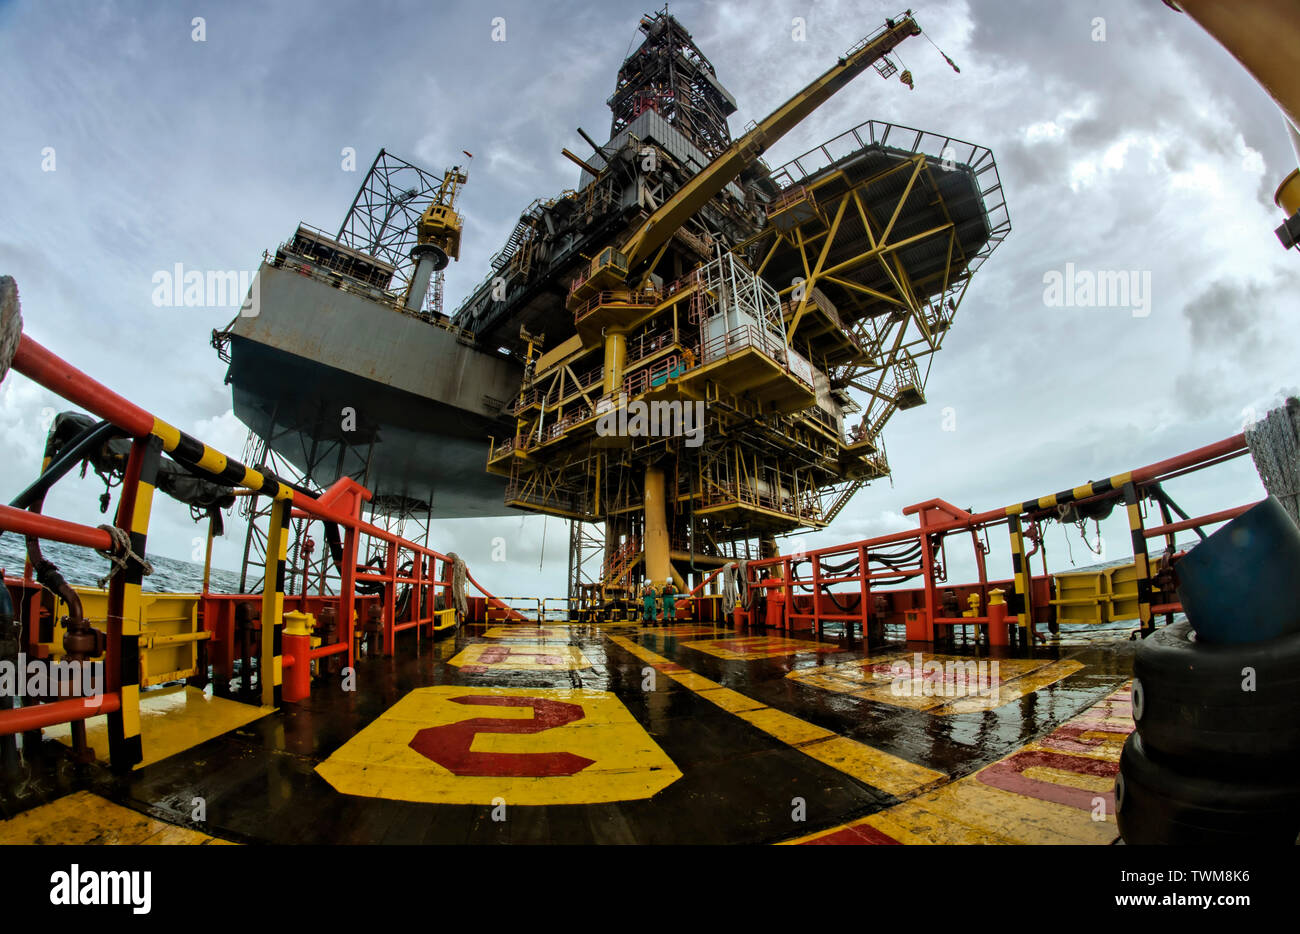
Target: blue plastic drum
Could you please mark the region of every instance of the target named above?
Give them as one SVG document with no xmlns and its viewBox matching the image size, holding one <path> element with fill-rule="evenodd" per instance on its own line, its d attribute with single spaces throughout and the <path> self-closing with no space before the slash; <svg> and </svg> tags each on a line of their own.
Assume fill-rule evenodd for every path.
<svg viewBox="0 0 1300 934">
<path fill-rule="evenodd" d="M 1192 549 L 1175 565 L 1179 581 L 1178 595 L 1189 622 L 1199 640 L 1209 643 L 1231 644 L 1264 641 L 1300 631 L 1300 530 L 1277 500 L 1271 496 L 1227 524 Z"/>
</svg>

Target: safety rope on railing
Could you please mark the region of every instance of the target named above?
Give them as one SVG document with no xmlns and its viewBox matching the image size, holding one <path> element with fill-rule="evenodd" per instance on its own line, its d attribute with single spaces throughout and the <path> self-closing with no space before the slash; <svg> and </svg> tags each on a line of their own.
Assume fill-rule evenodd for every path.
<svg viewBox="0 0 1300 934">
<path fill-rule="evenodd" d="M 0 382 L 4 379 L 16 354 L 22 334 L 22 325 L 21 308 L 16 282 L 11 276 L 0 276 Z"/>
<path fill-rule="evenodd" d="M 1294 520 L 1300 525 L 1300 401 L 1293 397 L 1287 399 L 1285 405 L 1271 411 L 1262 419 L 1246 429 L 1245 438 L 1262 483 L 1268 493 L 1278 499 Z"/>
<path fill-rule="evenodd" d="M 465 590 L 467 581 L 467 570 L 465 562 L 456 553 L 452 552 L 447 554 L 447 559 L 451 561 L 453 566 L 452 577 L 452 600 L 459 619 L 464 620 L 467 616 L 468 608 Z"/>
<path fill-rule="evenodd" d="M 99 579 L 98 586 L 102 589 L 120 572 L 128 567 L 132 561 L 136 562 L 144 575 L 151 575 L 154 570 L 151 563 L 143 556 L 133 552 L 129 532 L 111 525 L 102 524 L 97 527 L 107 532 L 113 539 L 113 548 L 97 551 L 112 563 L 113 569 L 104 577 Z"/>
</svg>

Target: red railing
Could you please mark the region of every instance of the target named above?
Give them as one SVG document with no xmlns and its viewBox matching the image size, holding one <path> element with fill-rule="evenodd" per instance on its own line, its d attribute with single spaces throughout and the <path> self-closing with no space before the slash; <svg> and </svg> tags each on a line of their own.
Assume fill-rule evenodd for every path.
<svg viewBox="0 0 1300 934">
<path fill-rule="evenodd" d="M 841 621 L 866 628 L 873 623 L 902 622 L 908 640 L 933 641 L 938 627 L 965 626 L 987 627 L 992 644 L 1005 644 L 1008 636 L 1002 622 L 1014 624 L 1019 637 L 1027 641 L 1035 636 L 1034 625 L 1051 621 L 1051 580 L 1047 571 L 1034 578 L 1027 561 L 1042 544 L 1026 549 L 1022 517 L 1054 514 L 1058 505 L 1091 503 L 1120 499 L 1142 503 L 1158 484 L 1190 472 L 1211 467 L 1247 453 L 1243 434 L 1107 479 L 999 509 L 974 514 L 936 499 L 905 508 L 904 515 L 918 515 L 919 527 L 804 553 L 748 561 L 745 572 L 750 590 L 765 595 L 769 606 L 760 620 L 756 608 L 740 612 L 741 625 L 764 621 L 782 628 L 801 628 L 804 622 L 818 632 L 823 621 Z M 1172 549 L 1176 532 L 1231 520 L 1256 504 L 1252 503 L 1145 528 L 1140 509 L 1129 515 L 1133 542 L 1162 537 Z M 975 551 L 979 582 L 949 586 L 939 559 L 945 536 L 968 533 Z M 1154 625 L 1154 617 L 1182 610 L 1176 602 L 1154 603 L 1152 565 L 1144 543 L 1133 558 L 1139 572 L 1139 622 L 1145 630 Z M 981 536 L 991 527 L 1006 526 L 1012 539 L 1013 577 L 1001 580 L 989 579 Z M 953 605 L 964 611 L 970 594 L 977 594 L 988 615 L 968 617 L 950 613 Z M 1000 587 L 1007 589 L 1007 606 L 997 615 L 990 608 L 990 591 Z M 695 599 L 721 574 L 720 569 L 707 577 L 689 593 Z M 919 588 L 899 591 L 897 585 L 918 578 Z"/>
<path fill-rule="evenodd" d="M 357 592 L 357 584 L 382 584 L 383 651 L 392 654 L 396 632 L 430 623 L 437 589 L 450 604 L 454 561 L 449 556 L 361 520 L 361 511 L 371 492 L 348 478 L 339 481 L 317 497 L 291 488 L 281 480 L 246 467 L 182 433 L 56 356 L 27 335 L 22 335 L 11 368 L 123 431 L 133 442 L 119 497 L 116 527 L 142 537 L 149 522 L 149 501 L 138 496 L 141 483 L 152 483 L 158 451 L 165 450 L 173 459 L 215 482 L 274 498 L 268 542 L 266 584 L 262 596 L 203 594 L 213 611 L 204 613 L 205 626 L 218 624 L 217 604 L 260 601 L 262 609 L 260 665 L 263 703 L 275 701 L 272 670 L 296 668 L 300 678 L 310 660 L 346 652 L 350 665 L 354 656 L 354 610 L 368 598 Z M 134 685 L 139 663 L 132 656 L 141 619 L 138 586 L 128 591 L 122 574 L 113 575 L 109 589 L 105 667 L 107 689 L 93 710 L 87 699 L 75 698 L 0 712 L 0 735 L 106 713 L 119 720 L 111 735 L 122 730 L 123 685 Z M 343 532 L 339 596 L 284 597 L 283 537 L 293 519 L 327 522 Z M 337 603 L 341 642 L 292 655 L 286 651 L 276 655 L 272 633 L 281 622 L 287 602 L 307 606 L 312 601 Z M 0 530 L 107 551 L 118 548 L 114 535 L 104 529 L 0 505 Z M 357 570 L 357 555 L 362 534 L 383 545 L 382 570 Z M 138 737 L 133 752 L 130 741 L 113 750 L 114 767 L 128 766 L 139 758 Z M 398 620 L 395 603 L 399 584 L 412 588 L 406 619 Z M 467 582 L 479 591 L 482 606 L 500 603 L 466 571 Z M 398 573 L 402 564 L 411 564 L 411 573 Z M 137 691 L 131 691 L 130 704 L 138 703 Z M 139 723 L 134 709 L 129 721 Z M 441 561 L 442 574 L 434 573 Z"/>
<path fill-rule="evenodd" d="M 681 376 L 686 372 L 678 355 L 672 354 L 650 366 L 642 368 L 626 377 L 623 383 L 623 391 L 629 399 L 665 384 L 671 379 Z"/>
</svg>

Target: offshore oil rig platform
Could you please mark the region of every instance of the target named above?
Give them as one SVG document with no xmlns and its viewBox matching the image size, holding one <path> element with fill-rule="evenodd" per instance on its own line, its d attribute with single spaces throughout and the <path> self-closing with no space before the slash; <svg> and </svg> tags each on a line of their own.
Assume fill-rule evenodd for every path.
<svg viewBox="0 0 1300 934">
<path fill-rule="evenodd" d="M 80 408 L 55 420 L 38 478 L 0 511 L 0 529 L 26 537 L 27 565 L 0 581 L 0 842 L 548 842 L 1037 843 L 1295 841 L 1300 796 L 1264 768 L 1300 751 L 1290 695 L 1300 618 L 1226 637 L 1206 624 L 1196 646 L 1186 623 L 1213 601 L 1284 592 L 1300 555 L 1300 407 L 1293 400 L 1244 432 L 1172 458 L 979 512 L 934 499 L 905 508 L 915 527 L 870 539 L 781 555 L 779 536 L 829 526 L 864 484 L 890 475 L 883 433 L 893 413 L 924 404 L 926 378 L 976 272 L 1011 229 L 997 167 L 989 149 L 941 133 L 867 120 L 775 169 L 762 154 L 862 73 L 914 83 L 893 53 L 922 31 L 909 11 L 855 44 L 804 88 L 733 139 L 727 122 L 737 105 L 685 27 L 665 10 L 641 19 L 642 40 L 617 71 L 609 139 L 573 154 L 578 186 L 529 205 L 478 285 L 452 313 L 443 309 L 444 274 L 461 253 L 460 193 L 472 179 L 468 160 L 437 175 L 381 150 L 336 233 L 301 224 L 262 264 L 242 313 L 212 336 L 250 440 L 238 461 L 120 396 L 24 334 L 15 280 L 0 276 L 0 379 L 17 372 Z M 564 595 L 496 595 L 480 585 L 462 559 L 430 544 L 431 519 L 524 513 L 560 517 L 571 525 Z M 147 531 L 158 493 L 208 519 L 208 560 L 197 593 L 150 593 Z M 1118 508 L 1128 521 L 1132 558 L 1065 572 L 1047 567 L 1046 527 L 1100 520 Z M 1166 488 L 1180 477 L 1250 454 L 1270 497 L 1193 517 Z M 42 514 L 49 488 L 86 463 L 118 490 L 111 522 L 94 526 Z M 1245 700 L 1217 681 L 1173 687 L 1189 651 L 1225 672 L 1250 659 L 1284 685 Z M 249 519 L 239 592 L 210 587 L 212 542 L 232 507 Z M 1238 21 L 1190 1 L 1198 20 L 1258 75 L 1277 75 Z M 109 571 L 98 587 L 69 584 L 45 542 L 98 551 Z M 1194 566 L 1237 567 L 1240 533 L 1274 548 L 1252 552 L 1250 573 L 1196 591 Z M 1257 760 L 1237 793 L 1198 764 L 1253 752 Z M 1279 188 L 1283 244 L 1300 207 L 1300 172 Z M 949 581 L 948 545 L 969 545 L 977 579 Z M 1010 565 L 993 566 L 992 535 L 1005 535 Z"/>
<path fill-rule="evenodd" d="M 904 78 L 888 53 L 919 30 L 910 16 L 899 18 L 852 48 L 829 70 L 734 141 L 726 121 L 737 105 L 683 25 L 663 11 L 641 20 L 642 42 L 618 70 L 609 140 L 584 157 L 563 150 L 582 170 L 577 188 L 528 205 L 485 278 L 453 314 L 443 316 L 437 277 L 460 241 L 453 199 L 466 176 L 455 166 L 440 181 L 381 152 L 335 239 L 303 226 L 259 270 L 256 314 L 242 314 L 213 339 L 229 362 L 236 412 L 254 431 L 250 452 L 278 451 L 307 482 L 323 486 L 348 475 L 374 489 L 377 514 L 432 518 L 528 511 L 571 522 L 568 598 L 587 607 L 624 599 L 647 581 L 688 591 L 724 563 L 774 554 L 776 534 L 827 526 L 865 483 L 889 475 L 882 432 L 893 412 L 923 404 L 925 378 L 975 272 L 1011 229 L 995 162 L 988 149 L 943 135 L 869 120 L 772 171 L 761 154 L 864 70 Z M 339 413 L 354 410 L 355 424 L 345 427 Z"/>
</svg>

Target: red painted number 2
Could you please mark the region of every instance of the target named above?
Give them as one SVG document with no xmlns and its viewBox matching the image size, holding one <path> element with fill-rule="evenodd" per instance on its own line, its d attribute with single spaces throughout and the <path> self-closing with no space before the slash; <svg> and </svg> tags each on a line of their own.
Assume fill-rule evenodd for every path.
<svg viewBox="0 0 1300 934">
<path fill-rule="evenodd" d="M 583 770 L 596 761 L 567 752 L 509 753 L 472 751 L 471 746 L 476 735 L 481 733 L 536 734 L 583 719 L 585 715 L 581 705 L 540 698 L 507 696 L 470 696 L 450 698 L 456 704 L 499 707 L 527 707 L 533 710 L 533 719 L 516 719 L 477 717 L 441 726 L 421 729 L 409 743 L 412 749 L 459 776 L 528 777 L 569 776 Z"/>
</svg>

